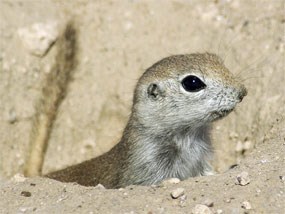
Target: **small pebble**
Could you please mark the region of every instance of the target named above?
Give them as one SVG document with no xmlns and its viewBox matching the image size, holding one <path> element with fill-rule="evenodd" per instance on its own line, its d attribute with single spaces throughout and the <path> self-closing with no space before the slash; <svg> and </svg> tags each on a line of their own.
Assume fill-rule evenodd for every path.
<svg viewBox="0 0 285 214">
<path fill-rule="evenodd" d="M 244 150 L 250 150 L 252 148 L 252 144 L 254 144 L 250 141 L 248 140 L 244 142 Z"/>
<path fill-rule="evenodd" d="M 171 197 L 174 199 L 176 199 L 182 196 L 183 194 L 184 196 L 185 190 L 184 188 L 178 188 L 174 190 L 171 192 Z"/>
<path fill-rule="evenodd" d="M 284 184 L 285 180 L 285 176 L 279 176 L 279 177 L 282 183 L 283 182 Z"/>
<path fill-rule="evenodd" d="M 248 173 L 244 171 L 245 172 L 240 173 L 242 174 L 237 175 L 236 180 L 236 184 L 243 186 L 244 186 L 250 183 L 249 173 L 248 175 Z"/>
<path fill-rule="evenodd" d="M 222 214 L 223 212 L 223 210 L 222 209 L 218 209 L 216 212 L 216 214 Z"/>
<path fill-rule="evenodd" d="M 7 116 L 7 121 L 11 124 L 15 123 L 17 120 L 17 115 L 15 110 L 14 109 L 10 109 Z"/>
<path fill-rule="evenodd" d="M 179 206 L 181 207 L 185 207 L 186 205 L 187 196 L 185 195 L 183 195 L 179 198 L 180 202 L 179 200 Z"/>
<path fill-rule="evenodd" d="M 16 182 L 24 182 L 27 178 L 23 176 L 25 175 L 18 173 L 14 175 L 11 179 L 11 181 Z"/>
<path fill-rule="evenodd" d="M 25 207 L 21 207 L 20 206 L 19 211 L 23 213 L 27 212 L 29 208 Z"/>
<path fill-rule="evenodd" d="M 224 200 L 226 203 L 230 203 L 231 201 L 232 200 L 228 198 Z"/>
<path fill-rule="evenodd" d="M 180 183 L 180 179 L 176 178 L 169 178 L 171 179 L 164 180 L 162 183 L 163 186 L 166 186 L 170 184 L 176 184 Z"/>
<path fill-rule="evenodd" d="M 26 191 L 22 191 L 21 194 L 21 196 L 27 197 L 31 197 L 32 193 L 31 195 L 31 192 Z"/>
<path fill-rule="evenodd" d="M 206 199 L 203 203 L 205 205 L 209 207 L 213 207 L 214 205 L 214 201 L 210 199 Z"/>
<path fill-rule="evenodd" d="M 244 203 L 243 201 L 241 207 L 244 209 L 248 210 L 252 209 L 251 205 L 248 201 L 244 201 Z"/>
<path fill-rule="evenodd" d="M 229 134 L 229 138 L 232 139 L 237 139 L 239 137 L 238 133 L 234 132 L 232 132 Z"/>
<path fill-rule="evenodd" d="M 197 204 L 192 210 L 192 214 L 211 214 L 213 213 L 208 206 L 200 204 Z"/>
<path fill-rule="evenodd" d="M 105 187 L 101 184 L 99 184 L 95 186 L 95 189 L 105 189 Z"/>
</svg>

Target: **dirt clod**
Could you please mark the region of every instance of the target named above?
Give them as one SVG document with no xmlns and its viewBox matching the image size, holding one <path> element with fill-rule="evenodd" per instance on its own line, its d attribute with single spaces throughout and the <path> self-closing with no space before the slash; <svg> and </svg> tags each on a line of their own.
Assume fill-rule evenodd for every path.
<svg viewBox="0 0 285 214">
<path fill-rule="evenodd" d="M 243 186 L 244 186 L 250 183 L 250 180 L 248 172 L 244 172 L 246 171 L 243 172 L 236 176 L 236 184 Z"/>
<path fill-rule="evenodd" d="M 174 199 L 176 199 L 182 196 L 183 194 L 184 196 L 185 190 L 184 188 L 176 188 L 178 189 L 174 189 L 171 193 L 171 197 Z"/>
<path fill-rule="evenodd" d="M 243 204 L 240 206 L 244 209 L 248 210 L 252 209 L 252 207 L 250 203 L 251 202 L 245 201 L 241 203 Z"/>
</svg>

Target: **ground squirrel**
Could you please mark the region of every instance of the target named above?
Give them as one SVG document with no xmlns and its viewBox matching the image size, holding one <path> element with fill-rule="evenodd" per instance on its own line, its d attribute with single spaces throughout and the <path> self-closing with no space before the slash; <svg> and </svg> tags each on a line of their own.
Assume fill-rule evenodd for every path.
<svg viewBox="0 0 285 214">
<path fill-rule="evenodd" d="M 64 182 L 74 182 L 87 186 L 94 186 L 100 183 L 108 188 L 117 188 L 132 185 L 146 185 L 157 184 L 165 179 L 175 177 L 183 180 L 189 177 L 211 174 L 212 170 L 209 163 L 212 153 L 212 147 L 210 137 L 210 131 L 212 122 L 225 116 L 233 110 L 237 103 L 241 102 L 247 91 L 238 78 L 231 74 L 217 55 L 209 53 L 198 54 L 177 55 L 164 58 L 146 70 L 138 81 L 134 93 L 132 111 L 120 142 L 108 152 L 98 157 L 70 167 L 51 173 L 45 176 Z"/>
</svg>

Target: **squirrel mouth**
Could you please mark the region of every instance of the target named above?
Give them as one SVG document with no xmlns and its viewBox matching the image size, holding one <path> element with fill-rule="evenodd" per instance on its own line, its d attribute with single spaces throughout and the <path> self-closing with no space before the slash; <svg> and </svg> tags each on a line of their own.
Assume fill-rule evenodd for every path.
<svg viewBox="0 0 285 214">
<path fill-rule="evenodd" d="M 214 115 L 215 120 L 218 119 L 222 118 L 228 115 L 233 109 L 226 109 L 222 110 L 213 112 L 213 117 Z"/>
</svg>

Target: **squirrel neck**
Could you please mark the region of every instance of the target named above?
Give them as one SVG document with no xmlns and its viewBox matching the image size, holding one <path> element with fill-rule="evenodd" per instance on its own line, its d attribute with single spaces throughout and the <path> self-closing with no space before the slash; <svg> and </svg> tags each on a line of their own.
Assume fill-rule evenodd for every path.
<svg viewBox="0 0 285 214">
<path fill-rule="evenodd" d="M 146 126 L 137 118 L 135 114 L 132 114 L 126 128 L 121 142 L 127 145 L 128 149 L 128 166 L 123 177 L 129 179 L 122 182 L 127 186 L 129 181 L 133 184 L 145 185 L 156 184 L 165 179 L 175 177 L 182 180 L 194 176 L 204 175 L 211 171 L 211 167 L 208 163 L 211 157 L 212 149 L 210 138 L 210 125 L 206 125 L 198 127 L 178 127 L 162 128 L 155 121 L 152 127 Z"/>
</svg>

